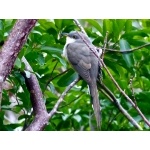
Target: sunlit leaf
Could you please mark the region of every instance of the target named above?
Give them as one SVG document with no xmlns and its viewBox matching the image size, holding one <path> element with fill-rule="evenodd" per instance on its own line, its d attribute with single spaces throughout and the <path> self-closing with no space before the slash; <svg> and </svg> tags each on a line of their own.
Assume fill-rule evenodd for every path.
<svg viewBox="0 0 150 150">
<path fill-rule="evenodd" d="M 129 68 L 133 66 L 133 54 L 131 53 L 123 53 L 122 55 L 124 60 L 125 60 L 126 63 Z M 130 48 L 130 46 L 126 40 L 122 39 L 119 41 L 120 46 L 120 50 L 122 51 L 131 49 Z"/>
</svg>

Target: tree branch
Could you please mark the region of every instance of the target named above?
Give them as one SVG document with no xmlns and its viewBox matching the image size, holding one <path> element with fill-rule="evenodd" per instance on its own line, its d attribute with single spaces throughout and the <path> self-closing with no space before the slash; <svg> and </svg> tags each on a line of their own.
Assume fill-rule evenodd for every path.
<svg viewBox="0 0 150 150">
<path fill-rule="evenodd" d="M 79 78 L 76 79 L 67 87 L 58 100 L 54 107 L 50 112 L 49 114 L 49 118 L 50 118 L 56 113 L 58 108 L 60 104 L 63 100 L 63 99 L 68 91 L 79 81 Z"/>
<path fill-rule="evenodd" d="M 43 97 L 42 92 L 39 85 L 37 78 L 35 74 L 31 73 L 29 78 L 27 78 L 25 72 L 23 72 L 22 75 L 24 76 L 27 87 L 30 93 L 31 101 L 33 109 L 33 111 L 35 115 L 35 117 L 33 121 L 25 130 L 28 131 L 39 131 L 43 130 L 46 125 L 51 117 L 56 113 L 59 106 L 67 92 L 80 80 L 78 79 L 74 80 L 66 89 L 62 94 L 53 108 L 50 112 L 49 115 L 46 109 L 45 104 L 43 100 Z M 31 67 L 25 58 L 23 56 L 22 61 L 23 63 L 24 61 L 26 71 L 33 72 L 33 71 Z"/>
<path fill-rule="evenodd" d="M 71 69 L 68 69 L 64 71 L 57 75 L 53 77 L 50 77 L 50 78 L 47 82 L 45 86 L 45 90 L 46 89 L 49 83 L 56 78 L 64 74 L 70 70 Z"/>
<path fill-rule="evenodd" d="M 32 73 L 30 73 L 30 77 L 29 78 L 27 77 L 25 72 L 22 72 L 22 76 L 23 75 L 25 79 L 26 85 L 30 93 L 30 99 L 32 104 L 33 110 L 35 117 L 33 121 L 26 129 L 26 131 L 38 131 L 43 130 L 43 129 L 48 122 L 49 118 L 48 119 L 48 115 L 43 98 L 42 92 L 39 85 L 36 75 Z M 25 65 L 25 70 L 30 72 L 34 72 L 33 71 L 31 67 L 25 58 L 24 56 L 22 59 L 22 61 Z"/>
<path fill-rule="evenodd" d="M 99 83 L 101 87 L 101 89 L 100 90 L 111 100 L 122 113 L 131 123 L 133 126 L 140 130 L 143 130 L 138 124 L 130 115 L 122 106 L 117 100 L 111 91 L 103 84 L 99 82 Z"/>
<path fill-rule="evenodd" d="M 7 76 L 8 76 L 12 69 L 15 61 L 22 47 L 26 41 L 28 35 L 33 27 L 34 27 L 37 20 L 35 19 L 21 19 L 23 20 L 18 20 L 15 24 L 10 34 L 9 35 L 7 40 L 4 44 L 0 52 L 0 101 L 2 97 L 2 85 L 4 81 L 5 81 Z"/>
<path fill-rule="evenodd" d="M 121 93 L 132 105 L 137 111 L 145 123 L 149 126 L 150 126 L 150 123 L 146 118 L 138 107 L 126 94 L 120 87 L 109 71 L 103 61 L 103 60 L 100 59 L 101 62 L 103 66 L 108 74 L 110 78 L 116 86 Z"/>
<path fill-rule="evenodd" d="M 129 53 L 140 49 L 145 47 L 150 46 L 150 43 L 145 44 L 143 45 L 132 49 L 120 51 L 119 50 L 111 49 L 106 48 L 106 51 L 108 51 L 120 53 Z M 103 47 L 102 49 L 104 49 Z"/>
<path fill-rule="evenodd" d="M 87 34 L 84 29 L 81 25 L 77 19 L 73 19 L 75 24 L 78 26 L 82 33 L 84 33 L 86 36 Z"/>
</svg>

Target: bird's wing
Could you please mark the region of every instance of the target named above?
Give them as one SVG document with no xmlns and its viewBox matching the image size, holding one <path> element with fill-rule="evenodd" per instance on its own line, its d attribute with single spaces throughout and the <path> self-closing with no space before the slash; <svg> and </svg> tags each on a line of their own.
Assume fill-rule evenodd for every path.
<svg viewBox="0 0 150 150">
<path fill-rule="evenodd" d="M 91 62 L 90 51 L 88 47 L 84 44 L 83 44 L 72 43 L 67 46 L 67 54 L 69 62 L 71 63 L 73 67 L 79 74 L 83 79 L 89 83 L 91 79 L 90 77 L 90 73 L 89 71 L 91 68 Z"/>
</svg>

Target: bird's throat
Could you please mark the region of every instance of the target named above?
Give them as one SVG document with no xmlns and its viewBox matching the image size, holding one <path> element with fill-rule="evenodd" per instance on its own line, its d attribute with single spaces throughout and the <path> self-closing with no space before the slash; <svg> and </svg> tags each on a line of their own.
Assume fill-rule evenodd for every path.
<svg viewBox="0 0 150 150">
<path fill-rule="evenodd" d="M 63 49 L 63 53 L 62 56 L 66 58 L 68 61 L 67 50 L 67 45 L 71 43 L 74 43 L 75 41 L 75 39 L 68 37 L 66 39 L 66 43 Z"/>
</svg>

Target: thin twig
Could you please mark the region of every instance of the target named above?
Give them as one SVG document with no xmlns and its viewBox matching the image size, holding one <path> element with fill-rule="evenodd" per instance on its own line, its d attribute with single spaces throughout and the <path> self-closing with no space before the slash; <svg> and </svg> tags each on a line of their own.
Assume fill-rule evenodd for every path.
<svg viewBox="0 0 150 150">
<path fill-rule="evenodd" d="M 99 82 L 100 86 L 101 86 L 100 90 L 111 100 L 122 113 L 131 123 L 133 126 L 140 130 L 143 130 L 140 126 L 130 115 L 122 106 L 117 100 L 116 98 L 110 90 L 103 84 Z"/>
<path fill-rule="evenodd" d="M 105 58 L 104 57 L 104 54 L 106 49 L 108 36 L 108 32 L 106 32 L 106 35 L 104 41 L 104 47 L 102 52 L 101 59 Z"/>
<path fill-rule="evenodd" d="M 121 112 L 117 112 L 111 120 L 111 117 L 109 121 L 108 122 L 107 129 L 108 131 L 109 127 L 113 121 L 114 120 L 115 120 L 120 113 Z"/>
<path fill-rule="evenodd" d="M 68 69 L 59 74 L 49 80 L 49 82 L 50 82 L 56 78 L 64 74 L 70 70 L 71 69 Z"/>
<path fill-rule="evenodd" d="M 141 49 L 145 47 L 150 46 L 150 43 L 145 44 L 143 45 L 132 49 L 120 51 L 121 50 L 110 49 L 106 48 L 106 51 L 108 51 L 120 53 L 128 53 Z M 104 49 L 103 47 L 102 49 Z"/>
<path fill-rule="evenodd" d="M 51 81 L 52 76 L 55 69 L 58 63 L 58 61 L 57 61 L 54 67 L 53 68 L 53 69 L 50 75 L 50 78 L 47 82 L 45 86 L 45 90 L 46 89 L 48 85 Z"/>
<path fill-rule="evenodd" d="M 137 105 L 136 107 L 136 105 L 126 94 L 120 87 L 109 71 L 103 61 L 102 59 L 101 62 L 103 66 L 108 74 L 110 78 L 116 86 L 118 89 L 122 94 L 132 105 L 137 111 L 147 125 L 150 126 L 150 123 L 146 118 L 138 107 Z"/>
<path fill-rule="evenodd" d="M 68 103 L 60 107 L 61 108 L 68 106 L 72 103 L 76 101 L 78 99 L 83 95 L 83 93 L 81 94 L 77 97 Z"/>
<path fill-rule="evenodd" d="M 136 98 L 135 97 L 133 87 L 133 82 L 134 76 L 131 76 L 129 83 L 129 88 L 131 89 L 133 100 L 136 106 L 137 106 Z"/>
<path fill-rule="evenodd" d="M 80 28 L 81 32 L 85 34 L 86 36 L 87 34 L 84 29 L 81 25 L 77 19 L 73 19 L 75 24 Z"/>
<path fill-rule="evenodd" d="M 79 78 L 78 78 L 74 80 L 65 90 L 62 94 L 53 108 L 50 112 L 49 115 L 49 119 L 56 113 L 59 106 L 62 101 L 63 101 L 64 97 L 67 93 L 79 80 Z"/>
</svg>

